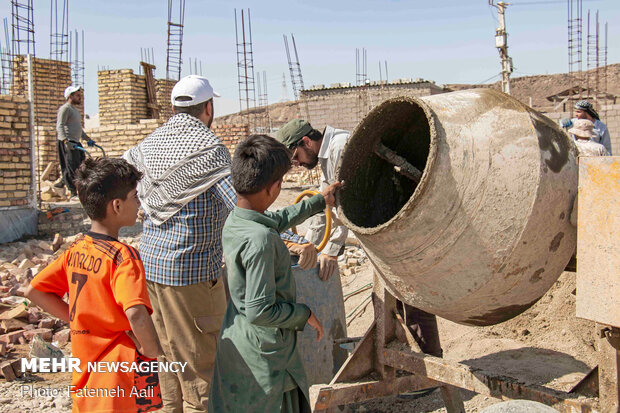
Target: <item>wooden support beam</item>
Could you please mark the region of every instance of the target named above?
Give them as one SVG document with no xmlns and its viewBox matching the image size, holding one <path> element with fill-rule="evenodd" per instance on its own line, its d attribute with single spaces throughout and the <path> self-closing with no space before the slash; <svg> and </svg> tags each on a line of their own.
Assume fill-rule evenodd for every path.
<svg viewBox="0 0 620 413">
<path fill-rule="evenodd" d="M 374 369 L 380 375 L 382 379 L 393 379 L 395 376 L 395 370 L 385 363 L 382 350 L 388 343 L 396 338 L 396 320 L 394 316 L 396 312 L 396 299 L 387 290 L 381 277 L 374 271 L 373 296 L 374 311 L 376 327 L 375 342 L 375 357 L 373 357 L 375 362 Z"/>
<path fill-rule="evenodd" d="M 328 386 L 322 385 L 315 385 L 311 387 L 310 392 L 311 405 L 314 413 L 327 412 L 330 408 L 342 405 L 361 402 L 368 400 L 439 386 L 441 383 L 416 375 L 407 375 L 384 381 L 370 380 L 362 380 L 352 383 L 335 383 Z"/>
<path fill-rule="evenodd" d="M 616 413 L 620 412 L 620 328 L 598 325 L 599 339 L 598 345 L 599 363 L 599 393 L 601 412 L 611 412 Z"/>
<path fill-rule="evenodd" d="M 144 70 L 145 76 L 145 80 L 147 92 L 147 107 L 151 116 L 154 120 L 159 118 L 159 107 L 157 101 L 155 82 L 153 72 L 156 67 L 154 65 L 141 61 L 140 63 Z"/>
<path fill-rule="evenodd" d="M 469 366 L 428 355 L 415 353 L 407 350 L 385 348 L 384 353 L 385 362 L 398 369 L 425 376 L 433 380 L 467 390 L 497 398 L 524 399 L 536 401 L 550 406 L 563 413 L 586 412 L 593 412 L 597 411 L 594 400 L 589 399 L 577 398 L 573 395 L 538 386 L 527 386 L 515 380 L 502 376 L 493 376 Z"/>
</svg>

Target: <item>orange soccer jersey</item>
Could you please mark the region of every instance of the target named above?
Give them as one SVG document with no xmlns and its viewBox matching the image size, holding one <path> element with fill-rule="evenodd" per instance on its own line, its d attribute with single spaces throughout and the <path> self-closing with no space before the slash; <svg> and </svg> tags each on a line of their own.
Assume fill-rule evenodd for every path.
<svg viewBox="0 0 620 413">
<path fill-rule="evenodd" d="M 72 385 L 73 411 L 86 412 L 128 412 L 147 411 L 158 406 L 152 406 L 159 403 L 155 400 L 151 401 L 138 397 L 136 393 L 144 379 L 135 371 L 115 372 L 89 371 L 88 362 L 103 362 L 105 366 L 123 362 L 133 363 L 140 357 L 133 342 L 125 332 L 131 328 L 124 311 L 135 305 L 144 305 L 152 312 L 147 290 L 143 265 L 137 250 L 109 236 L 90 232 L 77 240 L 56 260 L 38 274 L 31 282 L 32 287 L 42 292 L 53 293 L 61 297 L 67 292 L 69 296 L 70 324 L 73 356 L 79 358 L 81 372 L 74 371 Z M 159 389 L 157 385 L 153 392 L 139 392 L 143 395 L 157 396 Z"/>
</svg>

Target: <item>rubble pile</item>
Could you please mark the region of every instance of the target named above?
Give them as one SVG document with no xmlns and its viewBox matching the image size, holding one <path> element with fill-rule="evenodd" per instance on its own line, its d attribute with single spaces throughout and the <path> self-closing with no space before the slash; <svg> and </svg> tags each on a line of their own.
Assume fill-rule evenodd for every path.
<svg viewBox="0 0 620 413">
<path fill-rule="evenodd" d="M 25 289 L 36 274 L 51 262 L 71 244 L 76 236 L 70 237 L 65 240 L 57 234 L 53 241 L 38 240 L 34 239 L 26 242 L 17 242 L 5 245 L 0 251 L 0 374 L 9 381 L 21 376 L 19 360 L 11 354 L 15 345 L 30 343 L 37 337 L 61 347 L 70 342 L 70 331 L 65 322 L 54 318 L 36 307 L 30 305 L 29 300 L 23 297 Z"/>
<path fill-rule="evenodd" d="M 350 240 L 347 240 L 347 244 L 345 247 L 345 253 L 338 258 L 340 274 L 344 276 L 349 276 L 356 273 L 361 265 L 362 266 L 367 259 L 366 253 L 364 251 L 356 240 L 355 245 L 348 245 Z"/>
<path fill-rule="evenodd" d="M 64 186 L 60 188 L 55 187 L 54 184 L 61 181 L 61 177 L 54 181 L 50 180 L 54 174 L 59 175 L 56 171 L 59 167 L 53 162 L 49 162 L 41 175 L 40 186 L 41 200 L 45 202 L 56 202 L 68 200 L 70 198 L 70 194 Z"/>
<path fill-rule="evenodd" d="M 318 186 L 320 182 L 321 171 L 318 165 L 315 169 L 309 170 L 304 167 L 293 167 L 283 178 L 284 182 L 289 183 L 295 184 L 295 186 L 306 186 L 311 185 Z"/>
</svg>

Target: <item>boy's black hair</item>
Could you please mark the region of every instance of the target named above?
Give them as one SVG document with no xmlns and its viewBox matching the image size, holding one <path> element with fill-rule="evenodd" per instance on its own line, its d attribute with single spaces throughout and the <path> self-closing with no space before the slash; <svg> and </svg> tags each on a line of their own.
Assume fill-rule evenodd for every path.
<svg viewBox="0 0 620 413">
<path fill-rule="evenodd" d="M 240 194 L 255 194 L 274 182 L 280 180 L 291 167 L 290 151 L 281 143 L 275 139 L 265 135 L 252 135 L 240 142 L 239 142 L 235 150 L 232 161 L 231 170 L 232 180 L 234 189 Z"/>
<path fill-rule="evenodd" d="M 76 172 L 75 184 L 81 204 L 89 217 L 93 220 L 99 221 L 104 219 L 106 215 L 106 209 L 108 202 L 114 199 L 126 199 L 128 193 L 132 190 L 136 188 L 138 181 L 142 178 L 142 174 L 132 165 L 125 160 L 120 158 L 96 158 L 98 159 L 87 158 L 81 165 Z"/>
</svg>

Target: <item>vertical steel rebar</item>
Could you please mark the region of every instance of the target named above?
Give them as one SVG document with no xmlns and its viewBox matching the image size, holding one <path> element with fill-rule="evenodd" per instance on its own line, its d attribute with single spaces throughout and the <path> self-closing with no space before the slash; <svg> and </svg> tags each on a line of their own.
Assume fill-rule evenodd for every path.
<svg viewBox="0 0 620 413">
<path fill-rule="evenodd" d="M 168 11 L 167 34 L 167 47 L 166 70 L 166 79 L 174 79 L 170 76 L 175 76 L 174 80 L 179 80 L 181 76 L 182 62 L 182 46 L 184 25 L 185 5 L 185 0 L 178 0 L 179 9 L 178 22 L 173 21 L 173 0 L 168 0 Z"/>
</svg>

